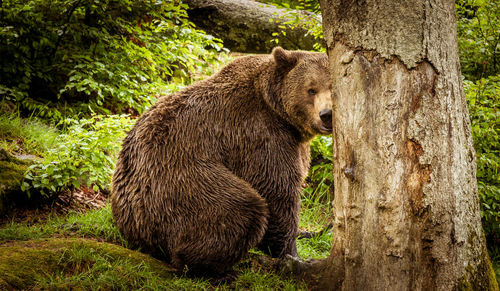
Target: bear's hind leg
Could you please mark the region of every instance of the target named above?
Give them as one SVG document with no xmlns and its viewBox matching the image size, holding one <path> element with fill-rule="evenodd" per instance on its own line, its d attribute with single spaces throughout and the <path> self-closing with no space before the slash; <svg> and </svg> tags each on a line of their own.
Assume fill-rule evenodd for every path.
<svg viewBox="0 0 500 291">
<path fill-rule="evenodd" d="M 196 202 L 189 217 L 186 218 L 186 227 L 178 235 L 172 254 L 172 264 L 179 269 L 188 268 L 188 273 L 196 276 L 211 277 L 216 279 L 231 275 L 232 268 L 250 249 L 258 244 L 264 235 L 267 227 L 268 208 L 264 199 L 247 183 L 234 175 L 226 168 L 222 166 L 213 166 L 202 170 L 203 176 L 193 173 L 190 186 L 199 191 L 196 195 Z"/>
</svg>

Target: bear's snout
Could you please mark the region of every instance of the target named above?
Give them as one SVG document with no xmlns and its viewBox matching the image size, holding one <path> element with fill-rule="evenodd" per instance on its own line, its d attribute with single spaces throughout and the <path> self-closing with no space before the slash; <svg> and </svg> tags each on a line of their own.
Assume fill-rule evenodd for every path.
<svg viewBox="0 0 500 291">
<path fill-rule="evenodd" d="M 327 128 L 327 129 L 331 129 L 332 127 L 332 109 L 322 109 L 319 114 L 320 118 L 323 123 L 323 126 Z"/>
</svg>

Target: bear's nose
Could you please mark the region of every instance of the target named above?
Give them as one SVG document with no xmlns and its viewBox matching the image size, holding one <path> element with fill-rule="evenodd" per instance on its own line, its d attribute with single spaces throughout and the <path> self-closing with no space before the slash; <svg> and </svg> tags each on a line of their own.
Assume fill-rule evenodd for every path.
<svg viewBox="0 0 500 291">
<path fill-rule="evenodd" d="M 329 126 L 330 128 L 332 121 L 332 109 L 322 109 L 319 114 L 320 118 L 324 124 Z"/>
</svg>

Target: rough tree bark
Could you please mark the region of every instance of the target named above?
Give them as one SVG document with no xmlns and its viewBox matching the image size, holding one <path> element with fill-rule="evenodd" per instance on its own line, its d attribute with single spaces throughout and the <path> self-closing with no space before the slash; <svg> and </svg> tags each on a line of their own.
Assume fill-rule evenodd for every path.
<svg viewBox="0 0 500 291">
<path fill-rule="evenodd" d="M 336 193 L 334 203 L 335 220 L 333 245 L 330 257 L 324 262 L 315 265 L 320 288 L 352 290 L 498 290 L 486 247 L 481 225 L 476 180 L 476 163 L 466 102 L 461 81 L 458 55 L 454 0 L 381 0 L 377 1 L 321 0 L 324 30 L 332 73 L 334 110 L 334 177 Z"/>
<path fill-rule="evenodd" d="M 288 19 L 287 10 L 253 1 L 245 0 L 182 0 L 190 7 L 187 11 L 190 19 L 198 27 L 204 30 L 208 33 L 221 39 L 224 41 L 224 46 L 232 51 L 254 53 L 269 53 L 276 44 L 270 41 L 276 37 L 279 41 L 279 45 L 286 49 L 293 49 L 312 50 L 313 46 L 316 41 L 312 35 L 308 35 L 306 30 L 300 27 L 293 29 L 283 23 Z M 319 16 L 309 13 L 309 17 L 317 17 Z M 279 33 L 274 37 L 272 33 Z M 280 32 L 285 31 L 285 36 Z"/>
</svg>

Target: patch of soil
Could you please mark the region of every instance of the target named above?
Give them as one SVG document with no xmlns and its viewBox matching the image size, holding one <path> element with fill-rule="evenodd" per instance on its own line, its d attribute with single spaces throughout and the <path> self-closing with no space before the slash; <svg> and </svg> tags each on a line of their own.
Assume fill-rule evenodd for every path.
<svg viewBox="0 0 500 291">
<path fill-rule="evenodd" d="M 5 217 L 0 217 L 0 226 L 7 223 L 13 222 L 17 223 L 21 222 L 25 222 L 29 224 L 40 223 L 44 222 L 50 217 L 56 215 L 63 215 L 72 212 L 84 213 L 89 210 L 98 209 L 104 207 L 107 199 L 107 195 L 100 191 L 94 191 L 92 188 L 82 187 L 72 191 L 66 191 L 60 194 L 55 198 L 47 201 L 43 201 L 35 205 L 28 205 L 12 209 L 11 213 Z"/>
</svg>

